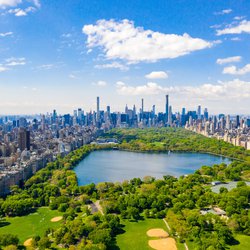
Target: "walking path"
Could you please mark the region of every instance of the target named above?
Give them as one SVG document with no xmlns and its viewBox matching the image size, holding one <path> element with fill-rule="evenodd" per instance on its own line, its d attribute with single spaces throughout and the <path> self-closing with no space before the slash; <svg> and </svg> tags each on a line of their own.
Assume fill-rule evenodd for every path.
<svg viewBox="0 0 250 250">
<path fill-rule="evenodd" d="M 171 229 L 167 221 L 163 218 L 163 220 L 165 224 L 169 231 L 170 233 Z M 188 247 L 185 241 L 184 243 L 185 249 L 188 250 L 190 249 Z M 179 237 L 178 233 L 177 236 L 178 237 Z"/>
</svg>

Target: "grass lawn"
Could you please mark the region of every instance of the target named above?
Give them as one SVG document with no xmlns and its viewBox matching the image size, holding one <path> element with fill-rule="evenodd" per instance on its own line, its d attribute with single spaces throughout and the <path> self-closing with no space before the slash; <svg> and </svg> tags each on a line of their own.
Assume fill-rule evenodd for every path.
<svg viewBox="0 0 250 250">
<path fill-rule="evenodd" d="M 242 235 L 236 235 L 235 237 L 240 243 L 239 245 L 235 245 L 230 247 L 230 249 L 235 250 L 249 250 L 250 248 L 250 236 Z"/>
<path fill-rule="evenodd" d="M 50 210 L 49 208 L 45 207 L 41 207 L 34 213 L 30 214 L 26 216 L 10 218 L 6 218 L 6 222 L 11 223 L 8 225 L 0 227 L 0 234 L 10 233 L 18 236 L 21 244 L 26 240 L 36 235 L 44 236 L 43 235 L 44 233 L 47 228 L 52 228 L 57 226 L 57 225 L 62 222 L 51 222 L 50 220 L 55 217 L 63 214 L 61 213 L 56 210 Z"/>
<path fill-rule="evenodd" d="M 125 227 L 123 228 L 125 232 L 126 233 L 121 234 L 116 237 L 118 247 L 122 250 L 126 250 L 130 249 L 137 250 L 151 250 L 153 249 L 148 246 L 148 241 L 151 237 L 148 237 L 146 233 L 149 229 L 156 228 L 161 228 L 165 230 L 166 230 L 166 226 L 163 221 L 162 219 L 144 219 L 146 220 L 136 222 L 124 221 L 122 221 L 122 223 Z"/>
</svg>

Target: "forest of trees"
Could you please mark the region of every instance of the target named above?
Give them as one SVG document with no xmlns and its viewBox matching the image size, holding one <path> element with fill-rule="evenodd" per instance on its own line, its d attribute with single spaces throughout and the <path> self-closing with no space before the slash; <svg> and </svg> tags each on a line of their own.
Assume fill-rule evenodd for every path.
<svg viewBox="0 0 250 250">
<path fill-rule="evenodd" d="M 137 178 L 119 183 L 108 182 L 78 186 L 76 174 L 73 170 L 74 166 L 93 150 L 104 149 L 100 146 L 87 145 L 72 152 L 62 159 L 59 155 L 56 161 L 50 163 L 24 183 L 24 187 L 13 186 L 11 194 L 4 198 L 0 199 L 0 217 L 3 221 L 6 216 L 22 216 L 34 212 L 38 207 L 46 206 L 53 210 L 57 210 L 64 213 L 62 225 L 55 229 L 48 228 L 45 234 L 33 237 L 32 244 L 33 248 L 43 249 L 60 246 L 71 249 L 115 249 L 115 236 L 122 232 L 121 220 L 139 220 L 145 218 L 166 218 L 171 226 L 173 236 L 178 233 L 180 241 L 193 241 L 198 249 L 226 249 L 227 245 L 235 244 L 234 234 L 240 234 L 250 235 L 250 217 L 249 208 L 250 188 L 244 181 L 250 172 L 249 157 L 249 152 L 226 143 L 203 137 L 181 129 L 162 128 L 164 129 L 134 130 L 113 130 L 103 136 L 117 138 L 121 141 L 120 148 L 144 151 L 153 150 L 162 151 L 170 150 L 195 151 L 217 153 L 242 159 L 233 162 L 228 167 L 224 164 L 216 165 L 211 167 L 203 166 L 193 174 L 177 178 L 170 176 L 165 176 L 160 180 L 147 176 L 142 179 Z M 239 181 L 236 188 L 229 191 L 225 188 L 221 188 L 219 194 L 212 192 L 211 187 L 211 180 L 219 180 L 224 181 L 235 180 Z M 227 219 L 221 219 L 218 215 L 212 214 L 202 215 L 199 210 L 211 207 L 219 207 L 226 211 Z M 98 214 L 91 215 L 88 204 L 99 199 L 105 215 Z M 18 245 L 18 238 L 14 235 L 9 237 L 10 241 L 5 241 L 6 236 L 0 234 L 0 248 L 9 245 Z M 221 151 L 216 151 L 219 144 Z"/>
<path fill-rule="evenodd" d="M 199 134 L 186 130 L 182 128 L 153 128 L 149 129 L 114 129 L 106 133 L 105 133 L 103 137 L 109 138 L 109 137 L 118 139 L 121 143 L 118 148 L 137 151 L 155 151 L 162 152 L 170 150 L 171 151 L 199 152 L 212 153 L 250 162 L 250 151 L 245 149 L 242 147 L 237 147 L 231 144 L 215 138 L 209 138 Z"/>
</svg>

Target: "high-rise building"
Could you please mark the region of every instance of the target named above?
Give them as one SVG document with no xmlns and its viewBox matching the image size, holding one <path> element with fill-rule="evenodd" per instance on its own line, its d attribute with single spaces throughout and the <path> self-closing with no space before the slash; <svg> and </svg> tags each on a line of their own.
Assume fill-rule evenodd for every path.
<svg viewBox="0 0 250 250">
<path fill-rule="evenodd" d="M 168 124 L 171 125 L 172 125 L 172 106 L 169 106 L 168 115 Z"/>
<path fill-rule="evenodd" d="M 227 130 L 231 129 L 230 119 L 230 115 L 227 115 L 226 120 L 226 128 Z"/>
<path fill-rule="evenodd" d="M 169 113 L 169 95 L 166 95 L 166 102 L 165 113 L 165 118 L 166 116 L 165 120 L 166 118 L 166 123 L 168 123 Z"/>
<path fill-rule="evenodd" d="M 240 125 L 240 116 L 238 114 L 236 117 L 236 127 L 237 129 Z"/>
<path fill-rule="evenodd" d="M 29 131 L 24 128 L 20 128 L 18 132 L 18 146 L 21 151 L 26 150 L 24 149 L 30 150 L 30 131 Z"/>
<path fill-rule="evenodd" d="M 198 119 L 201 119 L 201 105 L 199 105 L 197 111 Z"/>
<path fill-rule="evenodd" d="M 99 125 L 100 119 L 100 99 L 101 98 L 97 97 L 97 119 L 96 120 L 98 125 Z"/>
<path fill-rule="evenodd" d="M 205 120 L 208 120 L 209 117 L 208 110 L 206 107 L 204 110 L 204 116 Z"/>
</svg>

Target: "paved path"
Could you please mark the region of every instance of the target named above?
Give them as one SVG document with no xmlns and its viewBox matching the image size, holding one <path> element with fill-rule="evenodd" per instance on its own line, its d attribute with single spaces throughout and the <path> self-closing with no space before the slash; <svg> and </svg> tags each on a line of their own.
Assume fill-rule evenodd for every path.
<svg viewBox="0 0 250 250">
<path fill-rule="evenodd" d="M 95 202 L 90 204 L 91 212 L 93 214 L 97 212 L 100 212 L 103 216 L 104 214 L 102 208 L 100 204 L 100 200 L 98 200 Z"/>
<path fill-rule="evenodd" d="M 164 218 L 163 220 L 170 233 L 171 229 L 168 223 Z M 188 250 L 190 249 L 188 247 L 185 241 L 184 243 L 185 249 Z M 177 236 L 178 237 L 179 237 L 178 233 Z"/>
</svg>

